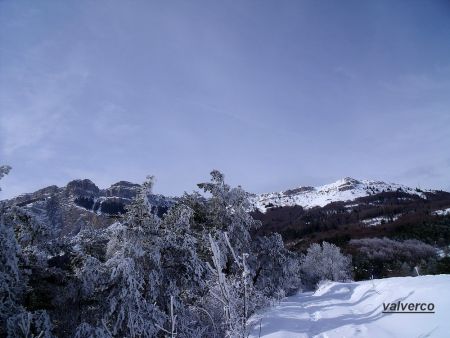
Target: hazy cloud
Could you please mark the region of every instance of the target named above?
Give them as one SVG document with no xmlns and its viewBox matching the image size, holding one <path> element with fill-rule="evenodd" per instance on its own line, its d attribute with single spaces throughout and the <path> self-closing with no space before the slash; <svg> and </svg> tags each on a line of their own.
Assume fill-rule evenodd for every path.
<svg viewBox="0 0 450 338">
<path fill-rule="evenodd" d="M 223 170 L 232 184 L 240 184 L 254 192 L 285 189 L 290 187 L 325 183 L 345 176 L 380 179 L 433 188 L 449 187 L 448 152 L 450 145 L 450 44 L 450 19 L 445 2 L 400 1 L 394 6 L 388 1 L 346 3 L 307 1 L 282 3 L 258 1 L 216 3 L 212 2 L 83 1 L 70 2 L 40 1 L 0 2 L 0 162 L 12 165 L 14 170 L 3 181 L 2 198 L 51 184 L 63 185 L 73 178 L 88 177 L 104 186 L 121 179 L 141 182 L 148 173 L 158 176 L 157 191 L 173 195 L 195 188 L 195 183 L 207 179 L 209 171 L 214 168 Z"/>
</svg>

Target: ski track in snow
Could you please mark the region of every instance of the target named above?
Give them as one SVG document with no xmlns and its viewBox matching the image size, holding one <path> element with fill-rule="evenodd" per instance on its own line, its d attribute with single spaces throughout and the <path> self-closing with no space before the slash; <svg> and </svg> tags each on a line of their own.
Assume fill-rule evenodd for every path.
<svg viewBox="0 0 450 338">
<path fill-rule="evenodd" d="M 330 282 L 320 287 L 315 293 L 311 292 L 300 293 L 294 296 L 288 297 L 279 304 L 252 317 L 249 322 L 250 338 L 257 338 L 261 328 L 261 337 L 280 338 L 292 338 L 317 337 L 321 338 L 362 337 L 450 337 L 450 275 L 436 275 L 438 276 L 399 277 L 360 282 L 342 283 Z M 393 303 L 400 301 L 406 303 L 435 303 L 435 314 L 389 314 L 383 313 L 383 303 Z"/>
</svg>

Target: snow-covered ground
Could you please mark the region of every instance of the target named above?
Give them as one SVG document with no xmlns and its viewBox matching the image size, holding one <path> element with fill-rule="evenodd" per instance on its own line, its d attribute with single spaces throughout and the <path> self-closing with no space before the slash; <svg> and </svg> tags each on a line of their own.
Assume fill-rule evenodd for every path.
<svg viewBox="0 0 450 338">
<path fill-rule="evenodd" d="M 446 208 L 448 209 L 443 209 L 434 211 L 432 214 L 434 215 L 445 216 L 450 214 L 450 208 Z"/>
<path fill-rule="evenodd" d="M 423 198 L 426 198 L 425 194 L 421 191 L 399 184 L 368 180 L 358 180 L 348 177 L 329 184 L 317 187 L 301 187 L 294 189 L 280 192 L 266 193 L 255 196 L 252 200 L 254 207 L 264 213 L 268 207 L 293 206 L 297 205 L 306 208 L 310 208 L 318 206 L 322 207 L 330 203 L 338 201 L 351 201 L 357 198 L 373 195 L 385 191 L 402 191 L 409 194 L 417 195 Z"/>
<path fill-rule="evenodd" d="M 331 282 L 323 285 L 314 293 L 301 293 L 283 300 L 279 305 L 253 316 L 250 321 L 250 337 L 294 338 L 309 337 L 331 338 L 336 337 L 409 337 L 450 337 L 450 275 L 439 275 L 435 276 L 400 277 L 349 283 L 339 283 Z M 383 313 L 383 304 L 398 302 L 404 303 L 434 303 L 434 313 L 397 313 L 389 314 Z"/>
<path fill-rule="evenodd" d="M 395 215 L 391 218 L 383 216 L 367 219 L 361 221 L 364 225 L 369 227 L 379 225 L 383 223 L 387 223 L 396 221 L 401 215 L 402 214 L 399 214 Z"/>
</svg>

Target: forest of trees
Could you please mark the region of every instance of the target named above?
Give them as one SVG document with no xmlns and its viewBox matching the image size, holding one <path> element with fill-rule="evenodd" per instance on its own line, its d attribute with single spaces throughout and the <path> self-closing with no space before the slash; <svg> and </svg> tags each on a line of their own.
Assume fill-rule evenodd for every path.
<svg viewBox="0 0 450 338">
<path fill-rule="evenodd" d="M 446 273 L 448 269 L 445 265 L 446 258 L 438 260 L 436 248 L 421 241 L 415 239 L 411 239 L 402 241 L 385 238 L 364 238 L 362 239 L 352 239 L 349 243 L 350 250 L 353 254 L 354 274 L 354 279 L 363 279 L 378 278 L 398 276 L 409 276 L 421 274 L 429 274 Z"/>
</svg>

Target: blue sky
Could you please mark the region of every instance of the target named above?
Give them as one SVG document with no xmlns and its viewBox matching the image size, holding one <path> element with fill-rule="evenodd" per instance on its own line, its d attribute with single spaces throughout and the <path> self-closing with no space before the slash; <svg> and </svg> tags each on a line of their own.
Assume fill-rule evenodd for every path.
<svg viewBox="0 0 450 338">
<path fill-rule="evenodd" d="M 194 189 L 196 183 L 206 180 L 211 169 L 216 168 L 224 172 L 232 185 L 240 184 L 252 192 L 275 191 L 297 186 L 325 184 L 345 176 L 392 181 L 413 186 L 450 189 L 450 3 L 446 1 L 84 1 L 19 1 L 0 1 L 0 164 L 10 164 L 14 169 L 1 183 L 0 199 L 53 184 L 62 186 L 74 178 L 90 178 L 103 188 L 119 180 L 141 182 L 148 173 L 157 176 L 156 192 L 174 195 Z"/>
</svg>

